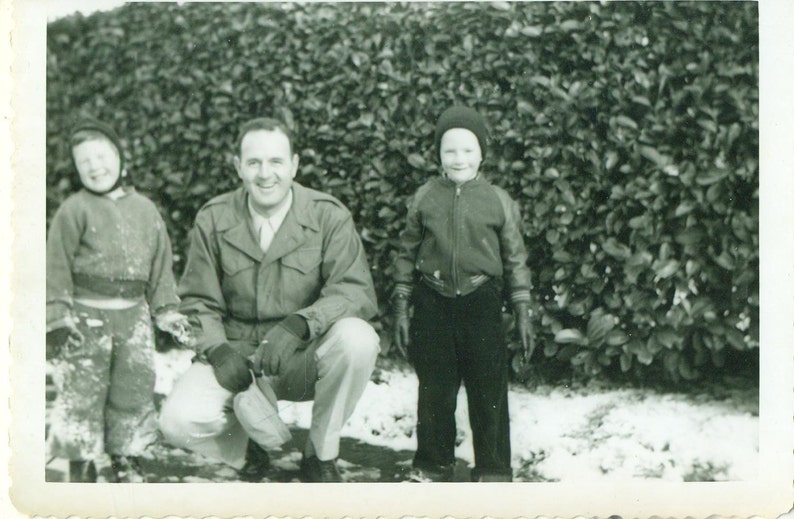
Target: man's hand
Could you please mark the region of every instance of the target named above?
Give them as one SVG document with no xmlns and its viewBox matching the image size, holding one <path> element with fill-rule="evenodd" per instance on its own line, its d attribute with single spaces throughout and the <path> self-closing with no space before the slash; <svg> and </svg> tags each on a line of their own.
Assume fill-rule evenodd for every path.
<svg viewBox="0 0 794 519">
<path fill-rule="evenodd" d="M 46 335 L 46 358 L 49 360 L 60 356 L 64 349 L 68 350 L 74 348 L 78 348 L 83 345 L 85 339 L 83 335 L 76 327 L 76 322 L 71 318 L 67 318 L 62 326 L 50 331 Z"/>
<path fill-rule="evenodd" d="M 408 298 L 401 296 L 395 296 L 393 300 L 394 326 L 393 335 L 393 343 L 403 357 L 407 359 L 407 347 L 410 340 L 410 321 L 408 309 L 409 305 Z"/>
<path fill-rule="evenodd" d="M 528 303 L 518 303 L 514 305 L 514 316 L 517 330 L 522 346 L 524 354 L 524 358 L 528 361 L 531 357 L 535 349 L 534 332 L 531 320 L 530 309 Z"/>
<path fill-rule="evenodd" d="M 308 331 L 305 320 L 299 316 L 289 316 L 275 326 L 266 334 L 254 355 L 252 359 L 253 368 L 255 373 L 262 373 L 269 376 L 276 376 L 280 374 L 287 361 L 296 351 L 305 349 L 309 343 L 300 336 L 302 330 Z"/>
<path fill-rule="evenodd" d="M 248 360 L 235 350 L 227 343 L 223 343 L 210 349 L 207 353 L 207 358 L 212 366 L 216 380 L 223 388 L 233 393 L 237 393 L 243 391 L 249 387 L 252 382 L 249 363 Z"/>
<path fill-rule="evenodd" d="M 195 339 L 187 316 L 173 310 L 169 310 L 161 314 L 155 316 L 155 324 L 157 328 L 171 335 L 177 343 L 186 346 L 193 346 Z"/>
</svg>

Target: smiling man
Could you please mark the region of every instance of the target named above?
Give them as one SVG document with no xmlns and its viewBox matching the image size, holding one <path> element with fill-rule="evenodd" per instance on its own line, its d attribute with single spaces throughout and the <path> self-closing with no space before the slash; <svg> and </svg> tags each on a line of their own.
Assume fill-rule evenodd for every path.
<svg viewBox="0 0 794 519">
<path fill-rule="evenodd" d="M 259 480 L 267 475 L 268 457 L 262 447 L 279 429 L 275 399 L 297 401 L 314 400 L 311 427 L 301 464 L 302 480 L 313 482 L 342 481 L 335 462 L 339 452 L 340 430 L 353 411 L 372 372 L 379 347 L 379 337 L 366 321 L 376 313 L 377 303 L 365 254 L 350 213 L 337 199 L 294 182 L 299 163 L 291 133 L 281 121 L 262 117 L 245 123 L 240 130 L 234 164 L 243 186 L 209 201 L 197 214 L 183 276 L 179 285 L 182 310 L 202 326 L 197 343 L 197 360 L 178 381 L 163 405 L 159 426 L 170 443 L 202 453 L 239 469 L 243 480 Z M 253 391 L 261 391 L 260 397 L 239 401 Z"/>
</svg>

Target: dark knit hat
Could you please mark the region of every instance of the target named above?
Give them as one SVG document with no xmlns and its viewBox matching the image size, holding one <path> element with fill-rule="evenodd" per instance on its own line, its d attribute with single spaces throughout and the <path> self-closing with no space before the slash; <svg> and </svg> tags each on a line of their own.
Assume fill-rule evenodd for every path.
<svg viewBox="0 0 794 519">
<path fill-rule="evenodd" d="M 454 128 L 461 128 L 469 130 L 477 137 L 480 146 L 482 158 L 485 158 L 486 152 L 487 129 L 484 118 L 475 110 L 464 106 L 452 106 L 444 111 L 439 118 L 435 130 L 435 142 L 437 153 L 440 153 L 440 145 L 443 134 L 447 131 Z"/>
<path fill-rule="evenodd" d="M 83 131 L 94 131 L 102 134 L 107 137 L 116 149 L 120 160 L 120 171 L 123 171 L 125 165 L 123 149 L 119 137 L 112 127 L 92 117 L 82 117 L 74 124 L 70 132 L 70 148 L 74 148 L 73 139 L 77 133 Z"/>
</svg>

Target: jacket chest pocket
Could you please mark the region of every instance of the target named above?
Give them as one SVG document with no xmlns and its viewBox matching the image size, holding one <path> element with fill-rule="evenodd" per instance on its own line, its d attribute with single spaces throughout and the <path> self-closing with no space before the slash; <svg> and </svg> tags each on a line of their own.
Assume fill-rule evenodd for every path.
<svg viewBox="0 0 794 519">
<path fill-rule="evenodd" d="M 303 276 L 312 274 L 313 271 L 318 270 L 322 260 L 322 250 L 318 247 L 312 247 L 299 249 L 284 256 L 280 260 L 283 266 L 285 273 L 289 273 Z"/>
<path fill-rule="evenodd" d="M 221 265 L 223 272 L 222 290 L 228 310 L 234 315 L 242 317 L 254 317 L 256 313 L 256 301 L 254 295 L 256 288 L 256 278 L 259 262 L 247 255 L 232 248 L 228 248 L 222 252 Z"/>
<path fill-rule="evenodd" d="M 322 284 L 321 275 L 322 251 L 320 247 L 309 247 L 296 250 L 280 258 L 282 277 L 281 281 L 282 293 L 282 302 L 289 306 L 297 305 L 299 307 L 303 307 L 314 302 Z"/>
</svg>

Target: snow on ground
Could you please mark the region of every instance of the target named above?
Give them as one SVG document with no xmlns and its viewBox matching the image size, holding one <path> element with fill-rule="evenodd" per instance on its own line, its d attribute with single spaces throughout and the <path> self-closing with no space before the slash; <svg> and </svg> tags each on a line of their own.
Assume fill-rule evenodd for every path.
<svg viewBox="0 0 794 519">
<path fill-rule="evenodd" d="M 750 480 L 758 476 L 758 432 L 757 399 L 745 398 L 741 401 L 656 392 L 652 390 L 546 387 L 529 390 L 521 386 L 512 386 L 509 395 L 513 462 L 517 480 L 552 481 L 600 478 L 652 478 L 672 481 L 703 480 Z M 416 450 L 414 430 L 416 417 L 417 381 L 412 371 L 396 370 L 377 370 L 342 435 L 368 444 L 398 450 Z M 167 394 L 177 376 L 189 366 L 191 353 L 174 350 L 157 356 L 157 393 Z M 458 444 L 456 456 L 472 464 L 473 456 L 465 390 L 461 390 L 458 401 Z M 278 406 L 286 424 L 308 429 L 311 417 L 311 402 L 296 403 L 281 401 Z"/>
</svg>

